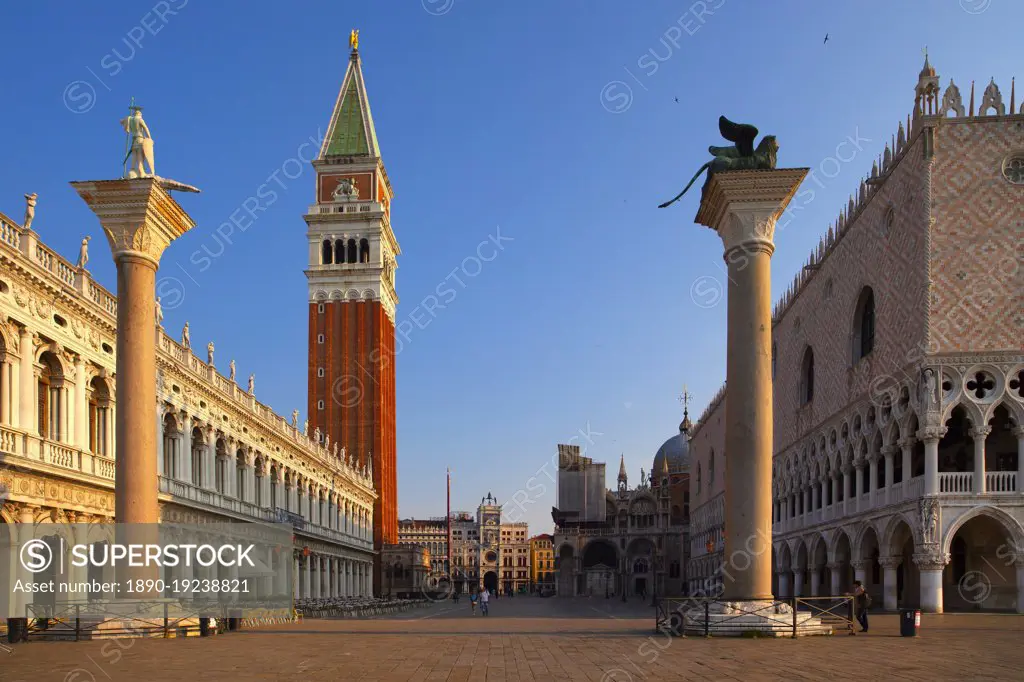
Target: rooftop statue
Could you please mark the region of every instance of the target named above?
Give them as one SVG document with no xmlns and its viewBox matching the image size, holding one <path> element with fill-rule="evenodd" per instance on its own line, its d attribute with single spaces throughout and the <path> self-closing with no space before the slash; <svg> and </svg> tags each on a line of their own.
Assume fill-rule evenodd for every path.
<svg viewBox="0 0 1024 682">
<path fill-rule="evenodd" d="M 720 115 L 719 122 L 719 129 L 722 136 L 727 140 L 736 144 L 726 147 L 709 146 L 709 152 L 714 158 L 703 165 L 679 194 L 669 201 L 658 206 L 663 209 L 681 199 L 701 174 L 707 169 L 707 178 L 702 190 L 702 197 L 713 174 L 724 171 L 775 169 L 779 146 L 774 135 L 766 135 L 757 147 L 752 146 L 759 130 L 752 125 L 735 123 Z"/>
</svg>

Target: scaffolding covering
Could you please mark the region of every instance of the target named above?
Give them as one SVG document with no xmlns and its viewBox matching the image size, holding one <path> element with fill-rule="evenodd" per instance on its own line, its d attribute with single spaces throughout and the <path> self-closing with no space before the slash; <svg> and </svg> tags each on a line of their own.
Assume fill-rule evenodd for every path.
<svg viewBox="0 0 1024 682">
<path fill-rule="evenodd" d="M 604 522 L 606 513 L 605 492 L 605 463 L 594 463 L 590 458 L 581 456 L 579 446 L 559 444 L 559 467 L 556 505 L 560 515 L 566 522 Z"/>
</svg>

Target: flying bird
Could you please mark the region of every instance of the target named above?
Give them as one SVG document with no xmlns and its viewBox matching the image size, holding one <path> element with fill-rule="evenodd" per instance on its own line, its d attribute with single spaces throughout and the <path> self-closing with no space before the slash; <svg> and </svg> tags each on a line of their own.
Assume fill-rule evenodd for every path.
<svg viewBox="0 0 1024 682">
<path fill-rule="evenodd" d="M 675 97 L 674 100 L 675 103 L 679 103 L 679 101 L 678 97 Z"/>
<path fill-rule="evenodd" d="M 827 32 L 826 35 L 824 39 L 823 44 L 827 43 L 829 38 L 829 34 Z"/>
</svg>

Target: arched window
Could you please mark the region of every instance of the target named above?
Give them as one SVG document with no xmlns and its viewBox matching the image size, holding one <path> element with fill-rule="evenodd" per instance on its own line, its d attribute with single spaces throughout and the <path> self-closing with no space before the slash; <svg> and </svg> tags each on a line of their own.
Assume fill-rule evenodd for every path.
<svg viewBox="0 0 1024 682">
<path fill-rule="evenodd" d="M 696 489 L 698 494 L 700 494 L 702 486 L 702 474 L 701 469 L 700 462 L 697 463 L 696 482 Z"/>
<path fill-rule="evenodd" d="M 348 239 L 346 262 L 349 263 L 358 263 L 357 252 L 357 247 L 355 239 Z"/>
<path fill-rule="evenodd" d="M 335 262 L 339 264 L 344 264 L 346 261 L 346 254 L 345 241 L 340 239 L 335 242 L 334 248 L 335 258 Z"/>
<path fill-rule="evenodd" d="M 99 377 L 94 377 L 90 383 L 89 400 L 89 443 L 90 449 L 94 454 L 105 455 L 111 455 L 109 446 L 112 440 L 109 436 L 111 426 L 109 417 L 110 405 L 110 396 L 106 383 Z"/>
<path fill-rule="evenodd" d="M 805 405 L 809 403 L 813 400 L 814 392 L 814 353 L 811 347 L 806 348 L 801 366 L 800 391 L 800 404 Z"/>
<path fill-rule="evenodd" d="M 370 251 L 369 244 L 368 240 L 364 238 L 360 240 L 359 249 L 359 263 L 369 263 L 370 257 Z"/>
<path fill-rule="evenodd" d="M 64 436 L 65 412 L 66 403 L 64 398 L 65 394 L 64 378 L 61 365 L 52 352 L 48 351 L 41 356 L 40 361 L 42 368 L 38 376 L 37 396 L 38 404 L 38 432 L 41 437 L 56 441 L 62 441 Z"/>
<path fill-rule="evenodd" d="M 857 362 L 871 353 L 873 349 L 875 332 L 875 305 L 873 291 L 870 287 L 864 287 L 858 299 L 854 318 L 853 341 L 853 363 Z"/>
<path fill-rule="evenodd" d="M 715 456 L 714 451 L 715 450 L 711 449 L 709 457 L 708 474 L 708 479 L 709 487 L 713 486 L 714 482 L 715 470 Z"/>
<path fill-rule="evenodd" d="M 330 240 L 325 240 L 322 245 L 322 264 L 328 265 L 333 263 L 333 253 L 332 244 Z"/>
</svg>

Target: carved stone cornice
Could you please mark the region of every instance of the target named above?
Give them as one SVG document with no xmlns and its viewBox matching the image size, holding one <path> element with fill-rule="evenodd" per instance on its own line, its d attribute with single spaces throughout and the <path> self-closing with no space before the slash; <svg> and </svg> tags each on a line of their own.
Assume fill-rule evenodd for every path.
<svg viewBox="0 0 1024 682">
<path fill-rule="evenodd" d="M 879 565 L 884 569 L 890 570 L 894 570 L 902 564 L 903 559 L 899 556 L 890 556 L 886 557 L 879 557 L 878 560 Z"/>
<path fill-rule="evenodd" d="M 969 433 L 972 439 L 980 438 L 984 438 L 988 436 L 992 431 L 992 426 L 987 425 L 970 428 Z"/>
</svg>

